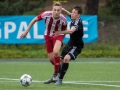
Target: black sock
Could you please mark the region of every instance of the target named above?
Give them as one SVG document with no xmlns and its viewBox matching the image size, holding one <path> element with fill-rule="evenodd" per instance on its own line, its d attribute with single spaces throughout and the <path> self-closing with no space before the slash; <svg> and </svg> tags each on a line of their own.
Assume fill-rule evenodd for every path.
<svg viewBox="0 0 120 90">
<path fill-rule="evenodd" d="M 60 63 L 59 74 L 60 74 L 62 67 L 63 63 Z"/>
<path fill-rule="evenodd" d="M 63 63 L 62 68 L 60 73 L 60 77 L 58 78 L 63 79 L 64 76 L 67 71 L 68 67 L 69 67 L 69 63 Z"/>
</svg>

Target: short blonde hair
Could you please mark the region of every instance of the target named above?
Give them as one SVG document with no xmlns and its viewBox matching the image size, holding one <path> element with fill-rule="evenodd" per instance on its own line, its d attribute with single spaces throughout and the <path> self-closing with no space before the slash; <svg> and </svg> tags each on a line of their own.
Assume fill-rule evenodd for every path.
<svg viewBox="0 0 120 90">
<path fill-rule="evenodd" d="M 63 5 L 59 2 L 55 2 L 54 1 L 53 6 L 61 6 Z"/>
</svg>

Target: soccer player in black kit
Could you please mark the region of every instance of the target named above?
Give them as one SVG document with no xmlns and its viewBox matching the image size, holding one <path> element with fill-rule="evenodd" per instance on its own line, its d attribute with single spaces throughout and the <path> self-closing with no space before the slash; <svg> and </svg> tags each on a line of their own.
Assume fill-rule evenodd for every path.
<svg viewBox="0 0 120 90">
<path fill-rule="evenodd" d="M 62 62 L 62 66 L 60 72 L 60 74 L 56 83 L 54 84 L 57 85 L 62 85 L 62 81 L 65 74 L 69 66 L 69 61 L 71 60 L 75 60 L 77 56 L 81 53 L 82 49 L 84 46 L 83 39 L 82 41 L 83 33 L 83 27 L 82 20 L 80 18 L 81 12 L 82 14 L 82 10 L 81 6 L 74 6 L 73 11 L 72 9 L 72 13 L 71 13 L 65 9 L 63 8 L 62 7 L 62 11 L 66 12 L 69 17 L 70 15 L 71 21 L 72 19 L 70 26 L 70 30 L 60 31 L 56 31 L 54 35 L 65 34 L 70 34 L 70 39 L 67 44 L 63 49 L 61 55 Z"/>
</svg>

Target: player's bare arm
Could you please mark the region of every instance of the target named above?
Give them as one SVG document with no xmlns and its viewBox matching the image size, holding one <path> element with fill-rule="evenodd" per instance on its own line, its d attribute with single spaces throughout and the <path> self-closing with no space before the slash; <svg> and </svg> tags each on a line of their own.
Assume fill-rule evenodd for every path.
<svg viewBox="0 0 120 90">
<path fill-rule="evenodd" d="M 38 19 L 36 16 L 30 23 L 26 30 L 25 31 L 25 32 L 21 34 L 20 38 L 22 38 L 22 39 L 26 36 L 30 29 Z"/>
<path fill-rule="evenodd" d="M 64 8 L 62 8 L 62 12 L 63 10 L 67 15 L 71 15 L 71 13 L 67 10 Z"/>
<path fill-rule="evenodd" d="M 74 27 L 70 28 L 72 29 L 61 31 L 56 31 L 54 34 L 54 36 L 56 36 L 60 34 L 71 34 L 77 29 Z"/>
</svg>

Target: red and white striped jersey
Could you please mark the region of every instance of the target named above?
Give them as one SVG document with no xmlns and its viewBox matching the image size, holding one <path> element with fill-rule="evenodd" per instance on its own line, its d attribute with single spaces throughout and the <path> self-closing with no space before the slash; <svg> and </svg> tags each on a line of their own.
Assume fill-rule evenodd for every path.
<svg viewBox="0 0 120 90">
<path fill-rule="evenodd" d="M 65 30 L 67 27 L 67 21 L 64 15 L 60 14 L 60 18 L 57 20 L 53 18 L 53 12 L 51 11 L 47 11 L 43 12 L 37 16 L 38 20 L 40 20 L 44 19 L 45 21 L 45 26 L 46 24 L 45 29 L 44 35 L 52 37 L 54 32 L 54 31 Z"/>
</svg>

